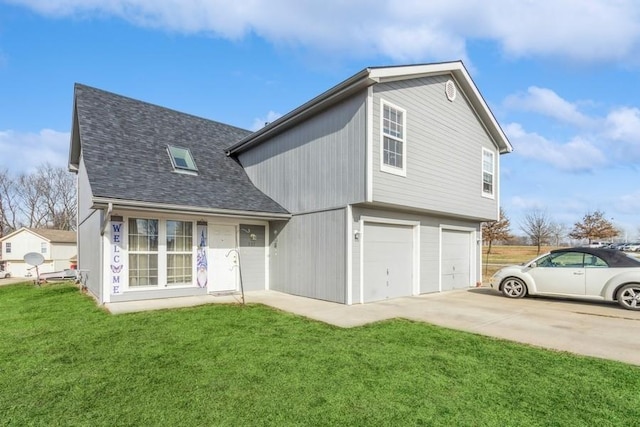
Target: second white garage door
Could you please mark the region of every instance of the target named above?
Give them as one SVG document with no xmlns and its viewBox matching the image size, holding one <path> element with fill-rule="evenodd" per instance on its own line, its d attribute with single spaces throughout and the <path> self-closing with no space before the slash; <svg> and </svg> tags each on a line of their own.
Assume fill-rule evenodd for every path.
<svg viewBox="0 0 640 427">
<path fill-rule="evenodd" d="M 364 283 L 363 296 L 364 302 L 369 302 L 412 295 L 413 271 L 413 228 L 408 226 L 372 223 L 365 223 L 363 237 Z"/>
<path fill-rule="evenodd" d="M 441 263 L 442 269 L 441 282 L 443 291 L 453 289 L 466 288 L 471 285 L 471 232 L 455 230 L 442 230 L 442 256 Z"/>
</svg>

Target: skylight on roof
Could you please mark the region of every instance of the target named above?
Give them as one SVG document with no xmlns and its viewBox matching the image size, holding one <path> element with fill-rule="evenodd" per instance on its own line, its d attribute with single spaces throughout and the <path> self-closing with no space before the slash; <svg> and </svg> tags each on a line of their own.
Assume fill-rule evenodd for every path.
<svg viewBox="0 0 640 427">
<path fill-rule="evenodd" d="M 198 170 L 189 149 L 168 145 L 168 151 L 175 171 L 184 171 L 197 172 Z"/>
</svg>

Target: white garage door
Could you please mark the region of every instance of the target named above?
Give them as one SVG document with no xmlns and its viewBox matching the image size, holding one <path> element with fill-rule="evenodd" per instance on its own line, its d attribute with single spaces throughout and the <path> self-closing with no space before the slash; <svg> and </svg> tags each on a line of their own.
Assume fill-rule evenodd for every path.
<svg viewBox="0 0 640 427">
<path fill-rule="evenodd" d="M 371 223 L 365 223 L 363 236 L 364 264 L 364 287 L 363 292 L 364 302 L 369 302 L 412 295 L 413 269 L 413 229 L 409 226 L 394 225 Z"/>
<path fill-rule="evenodd" d="M 471 232 L 454 230 L 443 230 L 442 235 L 442 261 L 441 259 L 442 271 L 441 282 L 443 291 L 453 289 L 466 288 L 471 286 Z"/>
</svg>

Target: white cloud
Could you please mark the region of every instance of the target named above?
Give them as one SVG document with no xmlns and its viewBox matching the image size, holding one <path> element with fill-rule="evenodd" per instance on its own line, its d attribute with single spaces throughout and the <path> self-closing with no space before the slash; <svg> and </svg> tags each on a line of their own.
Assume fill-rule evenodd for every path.
<svg viewBox="0 0 640 427">
<path fill-rule="evenodd" d="M 621 195 L 616 204 L 616 210 L 622 213 L 627 214 L 637 215 L 640 210 L 640 191 L 635 191 L 637 192 Z"/>
<path fill-rule="evenodd" d="M 540 114 L 553 118 L 561 122 L 580 127 L 587 127 L 593 124 L 594 120 L 579 111 L 577 105 L 567 101 L 550 89 L 531 86 L 526 93 L 520 93 L 508 96 L 505 100 L 504 103 L 507 108 L 517 109 Z"/>
<path fill-rule="evenodd" d="M 635 61 L 640 41 L 640 4 L 633 0 L 598 0 L 512 1 L 458 0 L 408 0 L 400 7 L 395 0 L 324 0 L 247 0 L 234 2 L 219 0 L 8 0 L 12 3 L 25 5 L 43 14 L 58 16 L 90 17 L 115 16 L 139 25 L 187 33 L 203 33 L 234 40 L 253 32 L 274 44 L 307 47 L 329 52 L 353 55 L 383 54 L 397 61 L 466 59 L 466 44 L 468 40 L 493 41 L 503 48 L 504 56 L 519 57 L 535 56 L 559 58 L 570 61 Z"/>
<path fill-rule="evenodd" d="M 267 125 L 267 124 L 272 122 L 276 120 L 282 116 L 282 114 L 273 111 L 269 111 L 266 116 L 266 118 L 255 118 L 250 130 L 255 131 L 256 131 Z"/>
<path fill-rule="evenodd" d="M 577 136 L 565 143 L 559 143 L 549 140 L 534 132 L 526 132 L 519 123 L 510 123 L 504 127 L 506 133 L 513 144 L 515 153 L 522 156 L 538 160 L 552 165 L 559 170 L 577 172 L 592 171 L 608 164 L 604 153 L 590 141 L 582 137 Z"/>
<path fill-rule="evenodd" d="M 640 147 L 640 109 L 634 108 L 623 107 L 611 111 L 607 116 L 605 121 L 606 125 L 606 129 L 605 134 L 610 138 L 617 141 L 623 141 Z"/>
<path fill-rule="evenodd" d="M 55 167 L 66 167 L 68 160 L 67 156 L 70 139 L 70 134 L 67 132 L 60 132 L 49 129 L 44 129 L 37 133 L 23 133 L 10 130 L 0 131 L 0 169 L 6 169 L 15 174 L 24 173 L 30 173 L 36 170 L 40 166 L 47 163 Z"/>
</svg>

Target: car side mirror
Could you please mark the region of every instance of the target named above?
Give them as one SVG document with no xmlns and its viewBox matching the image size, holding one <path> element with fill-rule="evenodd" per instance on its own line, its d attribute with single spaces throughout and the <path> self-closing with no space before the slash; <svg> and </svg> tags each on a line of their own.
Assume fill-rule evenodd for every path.
<svg viewBox="0 0 640 427">
<path fill-rule="evenodd" d="M 536 268 L 537 266 L 537 262 L 533 262 L 529 264 L 529 267 L 532 268 Z"/>
</svg>

